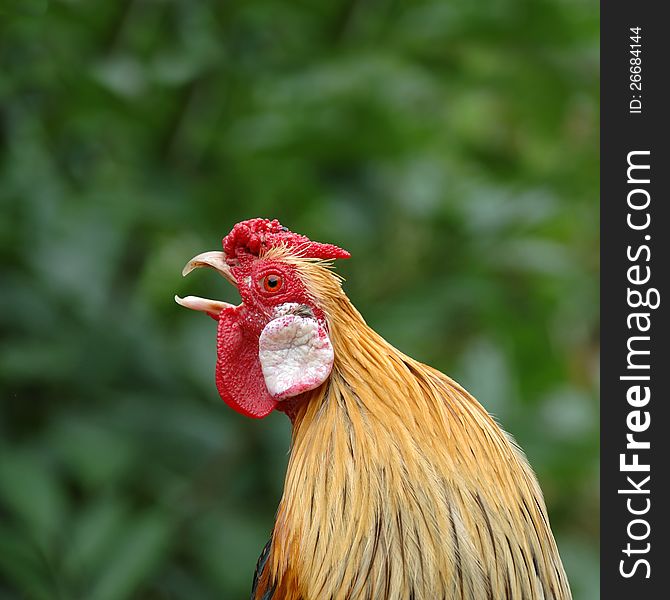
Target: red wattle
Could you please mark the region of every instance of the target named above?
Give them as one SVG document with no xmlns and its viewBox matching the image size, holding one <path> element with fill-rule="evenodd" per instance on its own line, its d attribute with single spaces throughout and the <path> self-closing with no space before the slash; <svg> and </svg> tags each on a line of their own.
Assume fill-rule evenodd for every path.
<svg viewBox="0 0 670 600">
<path fill-rule="evenodd" d="M 220 316 L 217 337 L 217 350 L 216 383 L 221 398 L 232 408 L 243 415 L 254 418 L 264 418 L 276 407 L 278 402 L 271 397 L 265 384 L 258 355 L 258 337 L 253 335 L 246 335 L 239 322 L 238 313 L 239 308 L 223 309 Z"/>
</svg>

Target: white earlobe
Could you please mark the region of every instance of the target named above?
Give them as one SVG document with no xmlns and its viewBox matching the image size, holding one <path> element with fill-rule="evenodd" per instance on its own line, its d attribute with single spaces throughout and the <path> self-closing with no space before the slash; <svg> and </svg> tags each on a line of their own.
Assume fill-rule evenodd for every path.
<svg viewBox="0 0 670 600">
<path fill-rule="evenodd" d="M 333 348 L 324 325 L 314 318 L 290 314 L 286 314 L 269 322 L 263 330 L 259 339 L 259 359 L 267 388 L 271 396 L 279 401 L 316 388 L 326 380 L 332 369 L 334 357 Z"/>
</svg>

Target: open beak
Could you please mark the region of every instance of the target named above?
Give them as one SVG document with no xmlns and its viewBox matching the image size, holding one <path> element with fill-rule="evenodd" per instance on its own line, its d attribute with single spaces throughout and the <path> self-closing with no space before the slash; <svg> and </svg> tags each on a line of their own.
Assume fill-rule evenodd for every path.
<svg viewBox="0 0 670 600">
<path fill-rule="evenodd" d="M 197 268 L 204 267 L 212 268 L 216 271 L 231 283 L 237 287 L 237 282 L 225 260 L 225 253 L 218 251 L 212 251 L 200 254 L 191 259 L 185 266 L 181 273 L 184 277 Z M 234 307 L 234 305 L 226 302 L 193 296 L 189 296 L 182 298 L 175 294 L 175 301 L 182 306 L 194 310 L 205 312 L 217 320 L 221 311 L 226 308 Z"/>
</svg>

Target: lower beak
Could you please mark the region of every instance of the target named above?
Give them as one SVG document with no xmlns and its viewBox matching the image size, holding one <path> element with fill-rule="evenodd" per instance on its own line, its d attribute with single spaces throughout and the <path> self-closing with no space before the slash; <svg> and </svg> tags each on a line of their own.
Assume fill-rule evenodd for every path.
<svg viewBox="0 0 670 600">
<path fill-rule="evenodd" d="M 224 253 L 216 251 L 202 253 L 196 256 L 187 263 L 182 271 L 184 277 L 197 268 L 204 267 L 212 268 L 216 271 L 231 283 L 237 287 L 237 282 L 226 262 Z M 192 296 L 188 296 L 184 298 L 175 295 L 175 301 L 182 306 L 194 310 L 205 312 L 217 320 L 221 311 L 226 308 L 234 307 L 234 305 L 226 302 Z"/>
</svg>

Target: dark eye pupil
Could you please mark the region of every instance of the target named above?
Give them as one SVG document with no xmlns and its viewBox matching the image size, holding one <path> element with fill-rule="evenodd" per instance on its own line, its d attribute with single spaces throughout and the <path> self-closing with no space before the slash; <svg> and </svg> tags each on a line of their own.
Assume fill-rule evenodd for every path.
<svg viewBox="0 0 670 600">
<path fill-rule="evenodd" d="M 279 282 L 278 278 L 275 276 L 269 276 L 267 280 L 267 283 L 270 288 L 273 288 L 277 286 Z"/>
</svg>

